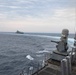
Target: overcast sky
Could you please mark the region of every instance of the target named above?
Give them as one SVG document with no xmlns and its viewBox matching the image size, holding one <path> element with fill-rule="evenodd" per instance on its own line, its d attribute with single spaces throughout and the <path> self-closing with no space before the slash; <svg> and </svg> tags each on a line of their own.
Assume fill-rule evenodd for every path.
<svg viewBox="0 0 76 75">
<path fill-rule="evenodd" d="M 75 15 L 76 11 L 75 13 L 76 9 L 76 0 L 0 0 L 0 31 L 7 32 L 16 32 L 14 31 L 19 30 L 25 32 L 50 32 L 48 33 L 55 32 L 61 32 L 62 29 L 67 28 L 70 30 L 70 33 L 73 33 L 75 28 L 75 21 L 76 15 L 75 17 L 76 13 Z"/>
</svg>

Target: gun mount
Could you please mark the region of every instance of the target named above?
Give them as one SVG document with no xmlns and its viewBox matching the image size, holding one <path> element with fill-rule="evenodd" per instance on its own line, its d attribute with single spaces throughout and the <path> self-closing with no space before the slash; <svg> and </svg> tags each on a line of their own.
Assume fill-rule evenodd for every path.
<svg viewBox="0 0 76 75">
<path fill-rule="evenodd" d="M 53 42 L 57 44 L 56 46 L 57 50 L 53 51 L 52 58 L 52 59 L 59 60 L 59 61 L 63 59 L 64 57 L 68 55 L 68 51 L 67 53 L 68 47 L 68 43 L 67 42 L 69 33 L 68 29 L 63 29 L 61 35 L 61 37 L 59 41 L 55 41 L 51 40 L 51 42 Z"/>
<path fill-rule="evenodd" d="M 56 41 L 52 40 L 50 41 L 58 44 L 59 42 L 60 41 Z"/>
</svg>

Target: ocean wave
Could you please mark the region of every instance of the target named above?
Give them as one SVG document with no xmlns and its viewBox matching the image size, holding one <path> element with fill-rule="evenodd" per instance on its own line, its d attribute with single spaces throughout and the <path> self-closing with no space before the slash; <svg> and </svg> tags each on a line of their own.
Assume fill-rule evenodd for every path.
<svg viewBox="0 0 76 75">
<path fill-rule="evenodd" d="M 49 53 L 49 51 L 48 50 L 45 50 L 36 52 L 37 53 Z"/>
<path fill-rule="evenodd" d="M 14 68 L 10 66 L 5 66 L 0 70 L 13 70 Z"/>
<path fill-rule="evenodd" d="M 5 55 L 0 55 L 0 59 L 5 58 L 9 57 Z"/>
<path fill-rule="evenodd" d="M 45 55 L 43 54 L 44 55 L 40 54 L 42 55 L 36 55 L 37 57 L 41 57 Z"/>
<path fill-rule="evenodd" d="M 27 55 L 26 58 L 30 60 L 34 60 L 34 58 L 29 55 Z"/>
</svg>

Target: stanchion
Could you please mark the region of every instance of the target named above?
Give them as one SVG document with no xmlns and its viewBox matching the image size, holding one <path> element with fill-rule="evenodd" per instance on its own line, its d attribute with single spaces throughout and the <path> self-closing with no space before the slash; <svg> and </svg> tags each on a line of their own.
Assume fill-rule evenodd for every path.
<svg viewBox="0 0 76 75">
<path fill-rule="evenodd" d="M 61 71 L 62 75 L 69 75 L 68 73 L 68 69 L 67 65 L 68 67 L 67 60 L 68 59 L 64 59 L 62 60 L 61 61 Z"/>
<path fill-rule="evenodd" d="M 68 64 L 67 65 L 68 70 L 68 74 L 71 75 L 71 70 L 72 72 L 71 67 L 71 58 L 72 57 L 68 56 L 66 57 L 67 61 Z"/>
</svg>

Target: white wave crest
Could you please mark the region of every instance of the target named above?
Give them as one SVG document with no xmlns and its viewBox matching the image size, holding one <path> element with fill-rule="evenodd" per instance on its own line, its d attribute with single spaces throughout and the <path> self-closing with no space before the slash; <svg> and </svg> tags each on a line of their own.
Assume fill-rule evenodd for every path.
<svg viewBox="0 0 76 75">
<path fill-rule="evenodd" d="M 49 53 L 49 51 L 48 50 L 45 50 L 41 51 L 36 52 L 38 53 Z"/>
<path fill-rule="evenodd" d="M 29 55 L 27 55 L 26 58 L 30 60 L 34 60 L 34 58 Z"/>
</svg>

